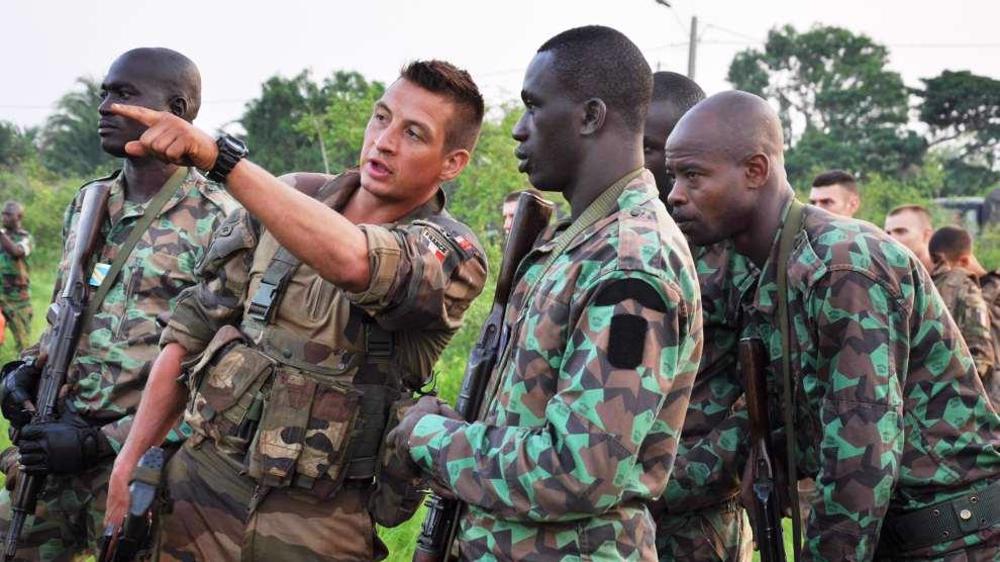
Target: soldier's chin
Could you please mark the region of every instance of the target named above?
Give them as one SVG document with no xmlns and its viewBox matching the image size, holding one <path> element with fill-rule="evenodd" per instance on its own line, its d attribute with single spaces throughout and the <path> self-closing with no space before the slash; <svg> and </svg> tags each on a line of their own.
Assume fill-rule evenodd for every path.
<svg viewBox="0 0 1000 562">
<path fill-rule="evenodd" d="M 101 138 L 101 147 L 104 152 L 116 158 L 125 158 L 127 155 L 125 151 L 125 142 L 118 139 L 110 138 Z"/>
</svg>

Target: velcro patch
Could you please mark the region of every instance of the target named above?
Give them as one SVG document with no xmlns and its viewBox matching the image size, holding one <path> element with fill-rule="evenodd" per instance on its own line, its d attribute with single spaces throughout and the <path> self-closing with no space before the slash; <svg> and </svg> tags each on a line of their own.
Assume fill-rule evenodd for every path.
<svg viewBox="0 0 1000 562">
<path fill-rule="evenodd" d="M 425 229 L 422 236 L 425 238 L 428 247 L 438 261 L 443 264 L 446 258 L 447 259 L 449 252 L 449 245 L 446 241 L 440 240 L 434 235 L 430 229 Z"/>
<path fill-rule="evenodd" d="M 611 283 L 601 290 L 595 299 L 595 304 L 602 306 L 612 306 L 627 300 L 634 300 L 643 306 L 661 312 L 666 312 L 667 308 L 662 298 L 650 284 L 638 279 L 621 279 Z"/>
<path fill-rule="evenodd" d="M 646 319 L 636 315 L 626 314 L 620 314 L 612 317 L 609 334 L 608 355 L 609 363 L 616 368 L 625 369 L 634 369 L 641 364 L 644 353 L 646 335 L 648 328 L 648 323 Z"/>
</svg>

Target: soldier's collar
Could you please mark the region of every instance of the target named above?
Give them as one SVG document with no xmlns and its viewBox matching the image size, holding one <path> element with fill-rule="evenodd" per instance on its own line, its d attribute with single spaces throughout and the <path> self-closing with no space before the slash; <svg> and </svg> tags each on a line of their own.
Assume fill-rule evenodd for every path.
<svg viewBox="0 0 1000 562">
<path fill-rule="evenodd" d="M 785 204 L 782 210 L 780 225 L 774 235 L 768 257 L 760 271 L 753 294 L 752 306 L 763 314 L 770 315 L 777 308 L 777 262 L 781 235 L 786 225 L 788 213 L 794 198 L 794 193 Z M 792 252 L 794 256 L 794 247 Z"/>
</svg>

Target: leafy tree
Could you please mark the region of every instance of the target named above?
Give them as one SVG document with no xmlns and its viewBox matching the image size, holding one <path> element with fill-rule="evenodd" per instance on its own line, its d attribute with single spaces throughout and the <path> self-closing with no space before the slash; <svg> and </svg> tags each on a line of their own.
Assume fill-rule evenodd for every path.
<svg viewBox="0 0 1000 562">
<path fill-rule="evenodd" d="M 276 174 L 294 171 L 337 171 L 355 163 L 360 140 L 352 146 L 347 141 L 360 118 L 362 132 L 373 102 L 385 88 L 379 82 L 369 82 L 358 72 L 338 71 L 321 84 L 313 81 L 307 70 L 290 79 L 275 75 L 263 84 L 260 96 L 248 103 L 240 122 L 246 131 L 246 137 L 255 161 Z M 354 153 L 353 159 L 348 157 L 346 146 Z"/>
<path fill-rule="evenodd" d="M 118 160 L 102 151 L 97 133 L 97 127 L 100 116 L 97 108 L 101 101 L 100 84 L 92 78 L 82 77 L 76 81 L 80 88 L 69 92 L 62 96 L 57 103 L 56 112 L 48 117 L 40 135 L 41 160 L 44 166 L 54 172 L 65 175 L 88 176 L 111 170 L 118 165 Z"/>
<path fill-rule="evenodd" d="M 736 88 L 757 94 L 776 103 L 781 116 L 788 150 L 786 157 L 792 182 L 806 182 L 814 170 L 835 167 L 852 170 L 862 175 L 873 172 L 892 174 L 906 173 L 918 167 L 926 150 L 926 143 L 915 132 L 904 129 L 908 119 L 908 93 L 899 74 L 887 69 L 888 50 L 868 37 L 839 27 L 817 26 L 801 34 L 790 25 L 770 31 L 763 50 L 749 49 L 736 55 L 729 68 L 728 79 Z"/>
<path fill-rule="evenodd" d="M 915 92 L 921 99 L 919 110 L 920 120 L 928 125 L 932 137 L 930 146 L 947 146 L 953 148 L 955 153 L 948 163 L 944 190 L 950 195 L 981 194 L 986 188 L 1000 180 L 1000 176 L 995 169 L 1000 141 L 1000 80 L 973 74 L 968 71 L 955 71 L 945 70 L 939 76 L 922 80 L 924 88 Z"/>
<path fill-rule="evenodd" d="M 36 132 L 32 129 L 24 130 L 10 122 L 0 120 L 0 166 L 8 168 L 19 164 L 30 158 L 34 154 L 33 139 Z"/>
<path fill-rule="evenodd" d="M 357 165 L 365 130 L 374 105 L 384 92 L 385 86 L 379 81 L 368 81 L 358 72 L 337 71 L 329 78 L 325 80 L 323 87 L 319 90 L 319 99 L 324 103 L 324 108 L 320 115 L 310 114 L 302 116 L 296 126 L 296 130 L 309 138 L 318 139 L 324 158 L 324 169 L 337 171 Z"/>
</svg>

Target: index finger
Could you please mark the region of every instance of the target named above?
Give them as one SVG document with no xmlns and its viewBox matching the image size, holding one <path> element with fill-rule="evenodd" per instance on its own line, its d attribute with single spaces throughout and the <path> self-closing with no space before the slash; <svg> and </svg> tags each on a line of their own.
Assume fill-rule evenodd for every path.
<svg viewBox="0 0 1000 562">
<path fill-rule="evenodd" d="M 108 108 L 111 112 L 136 121 L 148 127 L 153 126 L 159 119 L 160 112 L 141 106 L 129 105 L 114 103 Z"/>
</svg>

